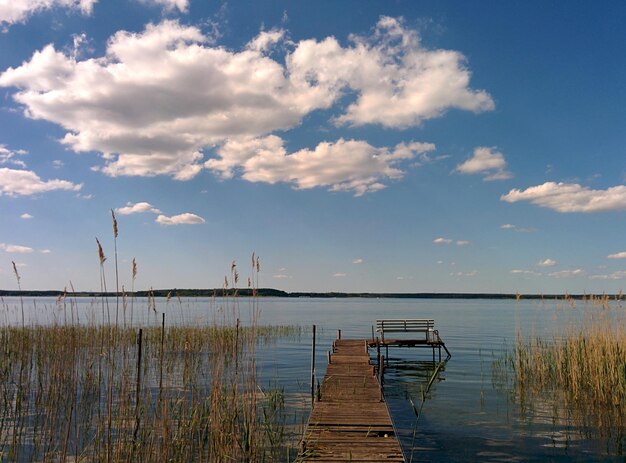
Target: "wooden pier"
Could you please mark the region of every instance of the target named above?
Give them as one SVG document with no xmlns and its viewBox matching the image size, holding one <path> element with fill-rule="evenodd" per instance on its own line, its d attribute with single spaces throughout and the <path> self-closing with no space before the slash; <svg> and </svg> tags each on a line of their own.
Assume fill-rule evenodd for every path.
<svg viewBox="0 0 626 463">
<path fill-rule="evenodd" d="M 377 378 L 368 353 L 368 340 L 344 340 L 338 339 L 334 344 L 324 379 L 317 394 L 302 443 L 302 449 L 298 461 L 309 462 L 401 462 L 405 461 Z"/>
</svg>

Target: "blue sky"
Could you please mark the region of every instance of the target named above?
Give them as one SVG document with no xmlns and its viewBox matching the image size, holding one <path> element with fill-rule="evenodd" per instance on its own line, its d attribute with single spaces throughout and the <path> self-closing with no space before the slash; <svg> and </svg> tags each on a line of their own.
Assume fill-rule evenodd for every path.
<svg viewBox="0 0 626 463">
<path fill-rule="evenodd" d="M 623 2 L 561 2 L 365 1 L 321 2 L 177 0 L 12 0 L 0 4 L 0 289 L 17 287 L 11 263 L 16 263 L 24 289 L 100 288 L 96 236 L 103 243 L 109 286 L 113 280 L 113 242 L 110 210 L 115 209 L 119 225 L 118 252 L 122 285 L 131 286 L 131 260 L 138 262 L 137 288 L 220 287 L 234 260 L 245 283 L 252 251 L 261 257 L 260 286 L 295 291 L 500 292 L 543 293 L 619 292 L 626 281 L 626 243 L 623 230 L 626 211 L 626 42 L 623 35 L 626 7 Z"/>
</svg>

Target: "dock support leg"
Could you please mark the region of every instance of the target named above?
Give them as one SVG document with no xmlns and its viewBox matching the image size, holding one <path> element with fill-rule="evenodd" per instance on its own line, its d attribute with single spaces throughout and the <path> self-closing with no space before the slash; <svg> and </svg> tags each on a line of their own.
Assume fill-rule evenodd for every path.
<svg viewBox="0 0 626 463">
<path fill-rule="evenodd" d="M 310 380 L 311 390 L 311 404 L 313 408 L 315 398 L 315 360 L 316 338 L 316 325 L 312 325 L 312 341 L 311 364 L 311 376 Z"/>
</svg>

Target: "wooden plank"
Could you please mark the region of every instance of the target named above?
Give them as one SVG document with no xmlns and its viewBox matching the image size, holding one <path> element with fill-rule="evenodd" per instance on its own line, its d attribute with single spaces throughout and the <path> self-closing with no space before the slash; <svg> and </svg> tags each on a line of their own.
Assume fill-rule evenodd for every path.
<svg viewBox="0 0 626 463">
<path fill-rule="evenodd" d="M 303 440 L 299 461 L 324 463 L 347 462 L 373 462 L 377 461 L 398 462 L 405 461 L 398 441 L 396 437 L 386 404 L 381 399 L 381 393 L 369 357 L 366 340 L 337 340 L 334 346 L 335 350 L 321 386 L 321 397 L 315 404 L 310 416 Z"/>
</svg>

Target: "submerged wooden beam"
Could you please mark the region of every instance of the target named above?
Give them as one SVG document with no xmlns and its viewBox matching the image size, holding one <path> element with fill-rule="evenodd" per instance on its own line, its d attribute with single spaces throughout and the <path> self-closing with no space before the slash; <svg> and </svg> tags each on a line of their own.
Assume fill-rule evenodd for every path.
<svg viewBox="0 0 626 463">
<path fill-rule="evenodd" d="M 334 345 L 334 351 L 321 387 L 321 393 L 312 410 L 304 436 L 299 461 L 308 462 L 372 462 L 376 461 L 397 462 L 405 462 L 403 454 L 395 433 L 386 404 L 381 399 L 381 393 L 367 349 L 367 340 L 354 340 L 338 339 Z"/>
</svg>

